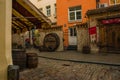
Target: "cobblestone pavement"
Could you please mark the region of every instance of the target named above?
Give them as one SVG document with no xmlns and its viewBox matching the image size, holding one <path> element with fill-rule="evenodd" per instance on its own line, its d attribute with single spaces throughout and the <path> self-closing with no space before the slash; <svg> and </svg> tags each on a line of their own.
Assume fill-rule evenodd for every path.
<svg viewBox="0 0 120 80">
<path fill-rule="evenodd" d="M 43 58 L 39 58 L 39 64 L 37 68 L 33 69 L 27 69 L 21 72 L 20 73 L 20 80 L 120 80 L 120 67 L 116 66 L 109 66 L 105 65 L 93 64 L 81 63 L 77 63 L 73 62 L 65 61 L 52 60 Z"/>
</svg>

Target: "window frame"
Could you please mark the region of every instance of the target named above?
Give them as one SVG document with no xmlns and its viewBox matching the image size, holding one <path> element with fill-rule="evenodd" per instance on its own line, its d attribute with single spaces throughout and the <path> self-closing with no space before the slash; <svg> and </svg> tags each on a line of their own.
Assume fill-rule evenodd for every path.
<svg viewBox="0 0 120 80">
<path fill-rule="evenodd" d="M 68 10 L 68 18 L 69 22 L 78 21 L 82 21 L 82 11 L 82 7 L 81 6 L 76 6 L 72 7 L 69 7 Z M 70 13 L 74 13 L 75 18 L 73 19 L 75 20 L 71 20 L 70 17 Z M 81 15 L 81 18 L 79 19 L 77 19 L 77 12 L 80 12 L 81 13 L 80 17 Z M 81 7 L 79 10 L 76 10 L 76 9 L 72 11 L 69 10 L 72 8 L 76 8 L 77 7 Z"/>
<path fill-rule="evenodd" d="M 117 0 L 114 0 L 114 2 L 115 3 L 111 4 L 111 0 L 109 0 L 110 5 L 115 5 L 120 4 L 120 2 L 118 3 L 117 4 Z"/>
<path fill-rule="evenodd" d="M 51 15 L 51 6 L 49 5 L 47 6 L 46 7 L 46 14 L 49 18 Z M 49 7 L 49 8 L 48 9 L 48 7 Z"/>
<path fill-rule="evenodd" d="M 71 37 L 76 36 L 77 36 L 77 31 L 75 27 L 71 27 L 70 29 L 69 27 L 70 35 Z"/>
</svg>

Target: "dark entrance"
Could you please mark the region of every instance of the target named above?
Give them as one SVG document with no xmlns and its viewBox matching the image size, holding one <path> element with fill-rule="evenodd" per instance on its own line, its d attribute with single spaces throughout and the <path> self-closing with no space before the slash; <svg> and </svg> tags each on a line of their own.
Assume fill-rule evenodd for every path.
<svg viewBox="0 0 120 80">
<path fill-rule="evenodd" d="M 120 27 L 113 25 L 115 26 L 112 26 L 108 27 L 110 26 L 106 27 L 106 30 L 107 34 L 106 32 L 107 39 L 106 37 L 107 43 L 107 49 L 108 51 L 112 51 L 112 50 L 116 51 L 120 50 Z"/>
<path fill-rule="evenodd" d="M 101 25 L 103 26 L 99 28 L 100 32 L 99 31 L 100 37 L 99 41 L 100 39 L 100 45 L 99 45 L 101 50 L 104 51 L 108 51 L 106 52 L 113 51 L 120 51 L 120 26 L 118 24 L 115 24 L 111 25 Z"/>
</svg>

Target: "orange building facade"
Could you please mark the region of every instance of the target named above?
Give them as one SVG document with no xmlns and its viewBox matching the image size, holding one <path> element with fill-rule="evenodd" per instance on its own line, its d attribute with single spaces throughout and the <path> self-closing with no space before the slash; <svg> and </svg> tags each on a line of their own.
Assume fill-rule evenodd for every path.
<svg viewBox="0 0 120 80">
<path fill-rule="evenodd" d="M 78 36 L 76 32 L 76 28 L 74 28 L 75 26 L 79 24 L 84 23 L 87 21 L 86 12 L 89 10 L 99 8 L 107 7 L 118 4 L 120 3 L 120 0 L 88 0 L 90 1 L 86 0 L 58 0 L 56 1 L 57 7 L 57 25 L 62 25 L 63 27 L 64 37 L 63 41 L 64 39 L 64 46 L 67 47 L 71 45 L 77 45 L 77 36 Z"/>
<path fill-rule="evenodd" d="M 87 19 L 85 14 L 87 13 L 85 12 L 91 9 L 95 9 L 96 7 L 96 1 L 94 0 L 89 0 L 91 1 L 85 0 L 57 0 L 57 25 L 61 25 L 63 26 L 64 36 L 64 46 L 66 47 L 70 45 L 77 45 L 77 43 L 75 39 L 76 34 L 77 35 L 74 28 L 73 30 L 71 29 L 71 25 L 73 27 L 78 24 L 80 24 L 86 22 Z M 72 31 L 73 31 L 74 34 L 75 32 L 74 36 L 70 37 L 68 36 L 72 35 Z"/>
<path fill-rule="evenodd" d="M 108 3 L 109 5 L 110 1 L 111 0 L 99 0 L 100 3 Z"/>
</svg>

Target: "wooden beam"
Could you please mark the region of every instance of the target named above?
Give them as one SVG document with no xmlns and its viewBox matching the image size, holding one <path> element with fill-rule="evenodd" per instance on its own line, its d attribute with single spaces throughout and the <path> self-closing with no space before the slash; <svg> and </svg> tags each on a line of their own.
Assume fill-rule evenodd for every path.
<svg viewBox="0 0 120 80">
<path fill-rule="evenodd" d="M 25 17 L 35 17 L 35 16 L 31 14 L 28 10 L 23 7 L 23 5 L 21 5 L 15 0 L 13 1 L 13 5 L 14 3 L 13 7 L 17 12 L 21 14 Z M 41 21 L 36 18 L 31 19 L 29 18 L 27 19 L 35 25 L 38 24 L 36 25 L 41 24 Z M 25 5 L 25 4 L 24 3 L 24 5 Z"/>
<path fill-rule="evenodd" d="M 24 22 L 26 21 L 22 21 L 21 19 L 15 19 L 13 18 L 13 21 L 17 22 L 18 24 L 24 27 L 31 27 Z M 15 15 L 12 15 L 12 17 L 16 17 Z"/>
</svg>

